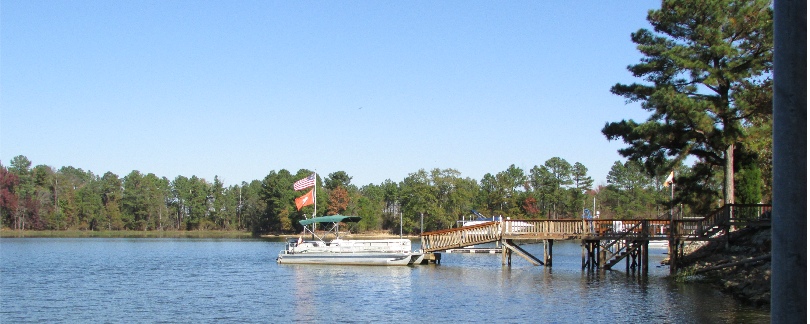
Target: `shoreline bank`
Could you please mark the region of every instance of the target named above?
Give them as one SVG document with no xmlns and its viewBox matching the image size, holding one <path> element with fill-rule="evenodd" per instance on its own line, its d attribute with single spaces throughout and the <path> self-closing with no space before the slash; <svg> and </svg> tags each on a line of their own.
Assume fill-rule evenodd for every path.
<svg viewBox="0 0 810 324">
<path fill-rule="evenodd" d="M 754 306 L 766 308 L 770 305 L 771 292 L 770 288 L 771 266 L 770 256 L 771 242 L 771 233 L 769 228 L 746 228 L 731 233 L 729 237 L 728 246 L 722 241 L 715 241 L 709 242 L 684 256 L 681 262 L 681 269 L 678 274 L 674 275 L 675 280 L 693 284 L 698 283 L 707 283 L 743 302 Z"/>
<path fill-rule="evenodd" d="M 385 239 L 400 238 L 399 234 L 377 233 L 340 233 L 340 237 L 343 239 Z M 311 234 L 298 233 L 300 234 L 267 234 L 259 236 L 265 238 L 285 238 L 285 239 L 302 237 L 305 239 L 311 238 Z M 402 238 L 413 239 L 418 239 L 420 235 L 402 235 Z M 326 239 L 330 239 L 334 238 L 334 235 L 329 235 Z"/>
<path fill-rule="evenodd" d="M 218 230 L 166 231 L 133 231 L 129 230 L 113 231 L 62 230 L 20 230 L 2 229 L 0 232 L 0 238 L 286 238 L 296 238 L 300 236 L 309 236 L 302 234 L 271 234 L 255 235 L 251 232 L 239 231 Z M 372 232 L 370 233 L 341 233 L 341 238 L 352 239 L 376 239 L 399 238 L 399 234 Z M 402 235 L 403 238 L 415 239 L 420 237 L 417 235 Z"/>
<path fill-rule="evenodd" d="M 72 230 L 63 230 L 59 231 L 51 230 L 38 231 L 30 230 L 12 230 L 4 229 L 0 231 L 0 238 L 256 238 L 251 232 L 235 231 L 218 231 L 210 230 L 188 231 L 133 231 L 129 230 L 119 231 L 94 231 Z"/>
</svg>

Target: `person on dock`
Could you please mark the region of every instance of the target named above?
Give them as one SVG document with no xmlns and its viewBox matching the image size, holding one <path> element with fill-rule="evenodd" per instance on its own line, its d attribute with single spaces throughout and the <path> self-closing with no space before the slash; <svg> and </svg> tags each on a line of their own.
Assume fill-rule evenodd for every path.
<svg viewBox="0 0 810 324">
<path fill-rule="evenodd" d="M 584 212 L 582 217 L 584 222 L 587 222 L 588 229 L 589 229 L 591 234 L 595 233 L 594 232 L 593 217 L 591 214 L 590 210 L 586 208 Z"/>
</svg>

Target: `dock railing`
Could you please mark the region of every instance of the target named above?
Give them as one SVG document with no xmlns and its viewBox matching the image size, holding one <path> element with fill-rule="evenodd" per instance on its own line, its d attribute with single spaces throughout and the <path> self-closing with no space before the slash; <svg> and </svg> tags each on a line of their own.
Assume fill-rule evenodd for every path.
<svg viewBox="0 0 810 324">
<path fill-rule="evenodd" d="M 583 222 L 579 220 L 504 220 L 506 230 L 504 234 L 507 236 L 525 237 L 530 236 L 536 237 L 553 236 L 573 236 L 583 233 Z"/>
<path fill-rule="evenodd" d="M 424 252 L 433 252 L 456 248 L 460 248 L 472 245 L 494 242 L 500 240 L 502 229 L 501 223 L 496 221 L 458 228 L 454 228 L 423 233 L 421 237 L 422 248 Z"/>
<path fill-rule="evenodd" d="M 583 220 L 569 219 L 571 220 L 504 220 L 505 228 L 504 236 L 512 238 L 564 239 L 600 239 L 626 238 L 640 238 L 665 240 L 668 234 L 670 222 L 666 220 L 653 219 L 633 220 L 623 220 L 605 219 Z"/>
<path fill-rule="evenodd" d="M 744 226 L 749 225 L 756 225 L 770 223 L 772 206 L 769 204 L 734 204 L 726 206 L 730 209 L 730 216 L 729 221 L 734 225 L 740 225 Z"/>
<path fill-rule="evenodd" d="M 761 225 L 765 225 L 770 224 L 771 204 L 730 204 L 719 208 L 706 217 L 697 217 L 674 220 L 675 236 L 684 239 L 709 239 L 717 236 L 722 233 L 726 234 L 738 227 Z"/>
</svg>

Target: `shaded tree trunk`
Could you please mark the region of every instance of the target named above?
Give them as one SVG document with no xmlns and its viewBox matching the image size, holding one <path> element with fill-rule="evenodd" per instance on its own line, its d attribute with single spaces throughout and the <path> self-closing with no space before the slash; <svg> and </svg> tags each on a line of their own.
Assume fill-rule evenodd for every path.
<svg viewBox="0 0 810 324">
<path fill-rule="evenodd" d="M 733 155 L 734 151 L 734 144 L 730 144 L 725 151 L 724 181 L 724 204 L 734 204 L 734 169 L 733 171 L 734 161 Z"/>
</svg>

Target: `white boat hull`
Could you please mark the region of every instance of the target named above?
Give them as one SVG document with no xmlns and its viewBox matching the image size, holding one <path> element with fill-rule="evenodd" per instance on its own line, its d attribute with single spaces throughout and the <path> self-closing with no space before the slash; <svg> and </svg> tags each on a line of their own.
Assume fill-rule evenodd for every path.
<svg viewBox="0 0 810 324">
<path fill-rule="evenodd" d="M 424 253 L 412 253 L 411 256 L 411 264 L 417 265 L 422 264 L 423 261 L 425 256 Z"/>
<path fill-rule="evenodd" d="M 341 265 L 367 265 L 388 266 L 407 265 L 413 262 L 413 258 L 414 254 L 408 253 L 332 253 L 328 252 L 320 253 L 310 253 L 280 254 L 277 259 L 278 264 L 318 264 Z"/>
<path fill-rule="evenodd" d="M 650 241 L 648 245 L 648 247 L 653 248 L 668 248 L 669 245 L 668 241 Z"/>
<path fill-rule="evenodd" d="M 416 251 L 411 251 L 411 241 L 407 239 L 355 240 L 349 240 L 337 239 L 327 242 L 320 240 L 312 240 L 308 241 L 291 239 L 277 257 L 277 263 L 282 264 L 318 264 L 341 265 L 368 265 L 393 266 L 415 264 L 422 263 L 423 253 Z"/>
</svg>

